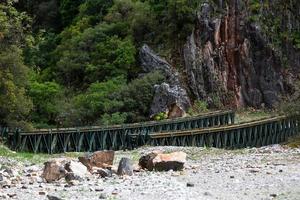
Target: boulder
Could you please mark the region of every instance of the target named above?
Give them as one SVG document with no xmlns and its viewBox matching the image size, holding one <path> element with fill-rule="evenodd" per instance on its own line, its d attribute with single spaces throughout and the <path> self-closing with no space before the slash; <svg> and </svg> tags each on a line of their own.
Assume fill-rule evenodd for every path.
<svg viewBox="0 0 300 200">
<path fill-rule="evenodd" d="M 84 178 L 88 173 L 87 167 L 81 163 L 79 162 L 69 161 L 71 162 L 66 163 L 65 165 L 65 169 L 66 169 L 68 173 L 67 172 L 66 179 L 67 181 L 74 180 L 83 180 Z"/>
<path fill-rule="evenodd" d="M 65 179 L 68 183 L 71 183 L 73 181 L 83 181 L 84 179 L 84 177 L 82 176 L 78 176 L 80 175 L 70 172 L 68 172 L 67 174 L 66 172 Z"/>
<path fill-rule="evenodd" d="M 179 117 L 183 117 L 190 106 L 190 101 L 188 95 L 185 90 L 177 85 L 173 86 L 167 83 L 163 83 L 160 85 L 155 85 L 154 88 L 154 96 L 152 104 L 150 110 L 151 116 L 149 117 L 152 117 L 157 114 L 162 112 L 167 113 L 169 118 Z"/>
<path fill-rule="evenodd" d="M 172 170 L 176 171 L 178 170 L 182 170 L 186 161 L 186 153 L 182 152 L 172 152 L 174 153 L 166 154 L 158 154 L 153 160 L 154 169 L 158 171 L 165 171 Z"/>
<path fill-rule="evenodd" d="M 159 153 L 160 152 L 152 152 L 148 154 L 143 156 L 139 159 L 139 164 L 142 169 L 147 169 L 151 171 L 154 169 L 153 160 Z"/>
<path fill-rule="evenodd" d="M 43 171 L 42 176 L 47 182 L 53 182 L 58 180 L 66 176 L 66 171 L 64 167 L 63 163 L 57 160 L 51 160 L 53 161 L 48 161 L 44 163 L 44 167 Z"/>
<path fill-rule="evenodd" d="M 173 171 L 182 170 L 186 161 L 186 153 L 182 152 L 175 152 L 167 154 L 153 152 L 149 154 L 141 157 L 139 161 L 139 165 L 143 168 L 145 168 L 151 171 L 153 170 L 162 171 L 175 170 Z"/>
<path fill-rule="evenodd" d="M 91 154 L 86 154 L 85 156 L 81 157 L 78 158 L 81 163 L 86 166 L 89 171 L 91 171 L 93 167 L 105 168 L 109 168 L 113 165 L 114 155 L 114 151 L 110 150 L 108 151 L 97 151 Z"/>
<path fill-rule="evenodd" d="M 151 105 L 150 114 L 151 118 L 160 113 L 164 112 L 168 113 L 170 110 L 174 110 L 174 107 L 178 108 L 181 112 L 176 112 L 176 116 L 172 111 L 172 117 L 182 117 L 191 105 L 189 97 L 186 90 L 180 80 L 179 75 L 176 69 L 171 66 L 168 62 L 160 57 L 147 45 L 143 45 L 139 53 L 141 64 L 143 71 L 147 73 L 156 71 L 160 71 L 165 77 L 166 82 L 159 85 L 155 85 L 154 88 L 155 91 L 153 101 Z"/>
<path fill-rule="evenodd" d="M 125 175 L 132 176 L 133 174 L 133 168 L 131 160 L 128 158 L 122 158 L 119 163 L 118 170 L 117 169 L 117 174 L 121 176 Z"/>
<path fill-rule="evenodd" d="M 163 59 L 154 52 L 148 45 L 144 44 L 140 50 L 139 55 L 142 68 L 145 73 L 148 73 L 156 71 L 160 71 L 165 77 L 168 83 L 172 85 L 180 85 L 179 75 L 178 73 L 167 61 Z"/>
</svg>

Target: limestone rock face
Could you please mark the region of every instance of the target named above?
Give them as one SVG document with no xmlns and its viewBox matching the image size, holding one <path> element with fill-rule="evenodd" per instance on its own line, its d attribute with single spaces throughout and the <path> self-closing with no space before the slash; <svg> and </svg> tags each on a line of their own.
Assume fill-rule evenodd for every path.
<svg viewBox="0 0 300 200">
<path fill-rule="evenodd" d="M 171 66 L 168 62 L 157 55 L 151 50 L 149 46 L 145 45 L 140 49 L 140 58 L 141 64 L 145 73 L 156 71 L 160 71 L 165 77 L 167 81 L 159 85 L 155 85 L 154 94 L 154 98 L 151 106 L 150 113 L 150 117 L 152 117 L 160 112 L 164 112 L 168 113 L 175 105 L 182 112 L 177 112 L 177 116 L 180 117 L 184 115 L 187 110 L 191 105 L 189 97 L 186 90 L 180 80 L 178 72 Z"/>
<path fill-rule="evenodd" d="M 205 100 L 218 96 L 223 104 L 234 107 L 249 106 L 259 107 L 264 104 L 268 107 L 274 107 L 279 100 L 279 96 L 285 93 L 282 63 L 274 51 L 268 44 L 261 33 L 261 28 L 257 24 L 249 22 L 246 9 L 245 2 L 240 0 L 230 0 L 225 3 L 222 1 L 213 6 L 208 3 L 203 3 L 200 8 L 197 14 L 196 24 L 183 49 L 185 66 L 188 78 L 187 78 L 190 91 L 196 99 Z M 221 14 L 216 14 L 216 8 L 225 11 Z"/>
</svg>

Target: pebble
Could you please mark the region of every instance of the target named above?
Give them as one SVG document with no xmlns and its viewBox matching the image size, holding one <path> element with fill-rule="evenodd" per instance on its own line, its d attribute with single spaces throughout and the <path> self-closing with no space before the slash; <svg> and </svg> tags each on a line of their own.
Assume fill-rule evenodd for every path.
<svg viewBox="0 0 300 200">
<path fill-rule="evenodd" d="M 249 172 L 253 173 L 257 173 L 261 171 L 260 170 L 256 168 L 252 168 L 254 169 L 250 169 Z"/>
<path fill-rule="evenodd" d="M 270 194 L 270 196 L 274 198 L 277 197 L 277 194 Z"/>
<path fill-rule="evenodd" d="M 46 195 L 46 192 L 45 191 L 41 191 L 40 190 L 39 195 Z"/>
<path fill-rule="evenodd" d="M 188 182 L 187 185 L 187 187 L 194 187 L 194 183 Z"/>
<path fill-rule="evenodd" d="M 203 194 L 206 196 L 211 196 L 211 193 L 209 192 L 204 192 Z"/>
<path fill-rule="evenodd" d="M 17 196 L 17 194 L 15 193 L 10 193 L 6 195 L 9 196 L 11 198 L 13 198 Z"/>
<path fill-rule="evenodd" d="M 266 153 L 246 153 L 242 155 L 233 151 L 209 149 L 204 155 L 199 156 L 199 160 L 187 160 L 187 165 L 191 166 L 180 173 L 171 171 L 162 173 L 148 171 L 137 173 L 130 177 L 119 177 L 114 174 L 110 177 L 103 178 L 99 178 L 97 174 L 85 177 L 83 181 L 73 187 L 66 185 L 66 188 L 62 187 L 66 184 L 65 178 L 53 183 L 39 183 L 41 166 L 34 172 L 25 171 L 19 166 L 11 171 L 22 172 L 20 175 L 9 178 L 4 176 L 0 167 L 0 176 L 3 176 L 4 181 L 8 181 L 9 185 L 3 191 L 12 195 L 19 195 L 10 197 L 5 194 L 0 199 L 20 198 L 36 200 L 48 198 L 48 200 L 61 200 L 61 196 L 65 199 L 105 199 L 109 198 L 114 199 L 118 198 L 127 200 L 132 199 L 143 199 L 147 200 L 148 195 L 153 195 L 153 199 L 159 199 L 158 195 L 164 199 L 168 200 L 175 199 L 184 199 L 188 190 L 188 196 L 191 200 L 195 197 L 207 196 L 220 197 L 222 190 L 228 197 L 229 193 L 235 199 L 241 196 L 247 200 L 254 196 L 258 199 L 265 198 L 263 191 L 272 188 L 277 189 L 285 194 L 289 189 L 296 190 L 299 185 L 296 178 L 300 176 L 295 168 L 288 168 L 297 166 L 296 162 L 284 164 L 286 158 L 292 160 L 299 159 L 290 153 L 272 155 L 272 147 L 270 151 Z M 170 150 L 182 150 L 188 153 L 192 149 L 199 149 L 194 147 L 147 147 L 138 150 L 139 152 L 158 148 Z M 284 170 L 288 173 L 293 170 L 295 177 L 285 177 L 279 176 L 280 180 L 276 177 L 265 174 L 275 174 Z M 275 160 L 279 160 L 284 163 L 280 165 L 268 165 L 267 160 L 272 164 Z M 273 194 L 267 193 L 270 199 L 278 197 L 278 194 Z M 259 151 L 255 148 L 251 148 L 248 152 Z M 253 176 L 249 173 L 264 172 Z M 17 188 L 13 188 L 12 182 L 16 182 Z M 193 168 L 194 163 L 201 167 Z M 52 193 L 60 196 L 47 195 Z M 195 187 L 189 190 L 185 187 Z M 297 152 L 292 149 L 288 152 Z M 28 178 L 25 174 L 31 174 Z M 32 180 L 32 186 L 28 184 Z M 20 194 L 16 192 L 19 188 Z M 2 158 L 0 155 L 0 165 Z M 1 180 L 0 182 L 0 191 L 1 189 Z M 226 191 L 232 191 L 227 194 Z M 114 162 L 118 163 L 118 159 Z M 37 176 L 33 175 L 36 172 Z M 281 184 L 283 182 L 288 184 Z M 5 172 L 8 177 L 9 175 Z"/>
<path fill-rule="evenodd" d="M 20 188 L 23 189 L 27 189 L 29 188 L 25 185 L 24 185 Z"/>
<path fill-rule="evenodd" d="M 95 188 L 95 191 L 100 192 L 98 191 L 103 191 L 105 189 L 101 188 Z"/>
<path fill-rule="evenodd" d="M 101 193 L 99 197 L 99 199 L 106 199 L 107 198 L 107 194 L 103 193 Z"/>
<path fill-rule="evenodd" d="M 52 195 L 51 195 L 47 195 L 48 200 L 61 200 L 63 199 L 56 196 Z"/>
</svg>

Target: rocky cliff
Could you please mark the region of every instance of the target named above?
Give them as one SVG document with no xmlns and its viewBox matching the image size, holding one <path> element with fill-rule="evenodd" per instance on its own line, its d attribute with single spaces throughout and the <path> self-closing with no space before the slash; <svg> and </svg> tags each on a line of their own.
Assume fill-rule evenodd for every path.
<svg viewBox="0 0 300 200">
<path fill-rule="evenodd" d="M 191 99 L 198 100 L 207 101 L 210 107 L 216 107 L 223 105 L 235 108 L 246 106 L 274 108 L 280 102 L 281 98 L 293 92 L 293 80 L 295 79 L 300 68 L 300 47 L 296 47 L 295 38 L 299 37 L 300 42 L 300 5 L 299 1 L 292 1 L 275 0 L 267 1 L 263 0 L 259 1 L 241 0 L 220 0 L 216 1 L 206 1 L 200 5 L 196 15 L 195 25 L 193 30 L 182 49 L 182 65 L 185 70 L 181 73 L 181 77 L 185 77 L 185 84 L 180 84 L 177 72 L 171 76 L 169 74 L 169 83 L 179 85 L 189 93 Z M 161 66 L 166 66 L 170 69 L 173 67 L 165 61 Z M 154 101 L 152 105 L 158 105 L 159 101 Z M 181 101 L 178 95 L 177 101 Z"/>
<path fill-rule="evenodd" d="M 197 16 L 195 28 L 184 47 L 184 61 L 188 77 L 187 81 L 191 91 L 195 98 L 207 100 L 218 97 L 222 103 L 234 107 L 248 106 L 259 107 L 263 105 L 267 107 L 273 107 L 280 100 L 280 96 L 285 95 L 290 86 L 286 84 L 287 74 L 280 57 L 276 53 L 263 34 L 259 23 L 249 21 L 251 14 L 247 8 L 245 1 L 237 0 L 230 0 L 225 4 L 222 0 L 217 4 L 212 5 L 208 3 L 202 4 Z M 216 14 L 217 9 L 222 11 L 222 14 Z"/>
</svg>

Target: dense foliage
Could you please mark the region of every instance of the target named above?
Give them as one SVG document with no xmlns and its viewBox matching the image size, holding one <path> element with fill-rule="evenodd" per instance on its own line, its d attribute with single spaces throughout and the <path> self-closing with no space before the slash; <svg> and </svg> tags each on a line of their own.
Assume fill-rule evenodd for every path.
<svg viewBox="0 0 300 200">
<path fill-rule="evenodd" d="M 180 48 L 192 30 L 198 5 L 205 1 L 193 0 L 24 0 L 20 1 L 12 0 L 3 0 L 0 4 L 0 125 L 22 126 L 32 124 L 36 127 L 59 126 L 73 126 L 97 124 L 109 124 L 147 120 L 149 108 L 153 97 L 153 85 L 163 81 L 163 77 L 157 72 L 144 76 L 140 76 L 141 68 L 138 61 L 138 49 L 144 42 L 154 46 L 159 53 L 172 60 L 176 66 L 176 58 L 180 53 Z M 251 0 L 251 8 L 257 16 L 252 20 L 265 20 L 267 25 L 273 16 L 267 16 L 265 11 L 260 13 L 260 9 L 267 10 L 270 6 L 260 4 L 255 0 Z M 293 32 L 294 37 L 289 39 L 297 48 L 300 44 L 299 32 Z M 293 4 L 284 4 L 286 9 L 292 9 Z M 275 26 L 270 38 L 273 39 L 273 32 L 278 33 Z M 281 42 L 285 35 L 280 35 Z"/>
</svg>

